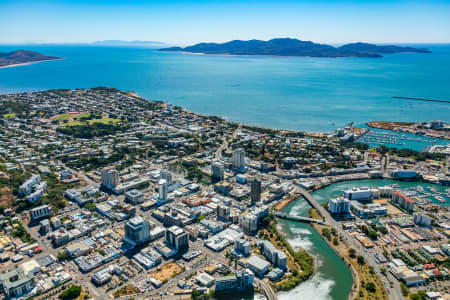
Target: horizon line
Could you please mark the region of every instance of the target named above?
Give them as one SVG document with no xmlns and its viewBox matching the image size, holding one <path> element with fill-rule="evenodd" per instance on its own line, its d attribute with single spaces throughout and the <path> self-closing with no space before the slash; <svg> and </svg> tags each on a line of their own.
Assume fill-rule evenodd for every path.
<svg viewBox="0 0 450 300">
<path fill-rule="evenodd" d="M 29 45 L 84 45 L 101 46 L 103 44 L 96 45 L 96 43 L 105 42 L 120 42 L 133 44 L 148 43 L 152 43 L 164 45 L 176 45 L 176 43 L 160 41 L 140 40 L 122 40 L 108 39 L 106 40 L 87 41 L 71 42 L 49 42 L 45 41 L 39 42 L 0 42 L 0 46 Z M 379 45 L 394 44 L 437 44 L 435 45 L 444 44 L 450 44 L 450 40 L 443 42 L 405 42 L 400 41 L 394 42 L 380 42 L 382 41 L 374 42 L 357 41 L 349 42 L 316 42 L 311 40 L 299 40 L 301 41 L 305 41 L 322 44 L 337 45 L 356 43 L 381 44 Z M 201 43 L 215 43 L 219 44 L 237 40 L 244 41 L 259 40 L 257 39 L 233 39 L 223 42 L 205 41 L 187 44 L 189 45 L 193 45 Z M 277 37 L 266 40 L 262 39 L 260 41 L 268 41 L 274 39 L 282 39 L 285 37 Z M 102 46 L 117 46 L 119 45 L 108 45 L 106 44 Z M 300 39 L 294 38 L 290 38 L 293 39 Z"/>
</svg>

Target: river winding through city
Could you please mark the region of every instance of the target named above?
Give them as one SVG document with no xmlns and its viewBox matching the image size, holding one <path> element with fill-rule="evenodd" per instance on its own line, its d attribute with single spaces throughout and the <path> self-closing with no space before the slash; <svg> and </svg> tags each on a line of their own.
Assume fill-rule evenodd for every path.
<svg viewBox="0 0 450 300">
<path fill-rule="evenodd" d="M 280 300 L 286 300 L 295 299 L 300 296 L 305 299 L 326 300 L 342 300 L 347 299 L 350 293 L 353 281 L 350 270 L 345 264 L 322 238 L 316 230 L 308 224 L 285 220 L 279 220 L 278 224 L 279 230 L 285 234 L 290 244 L 294 247 L 301 247 L 309 251 L 318 260 L 318 269 L 310 280 L 306 281 L 290 291 L 277 293 Z M 336 183 L 315 191 L 312 195 L 319 203 L 325 203 L 331 198 L 340 195 L 344 189 L 364 186 L 373 187 L 397 184 L 402 188 L 412 188 L 419 185 L 425 188 L 433 187 L 441 191 L 445 191 L 445 187 L 419 182 L 402 182 L 386 179 L 378 179 L 374 180 L 347 181 Z M 283 212 L 299 216 L 308 216 L 310 206 L 304 199 L 300 198 L 284 208 Z M 448 199 L 446 204 L 430 199 L 435 203 L 441 205 L 448 205 Z"/>
</svg>

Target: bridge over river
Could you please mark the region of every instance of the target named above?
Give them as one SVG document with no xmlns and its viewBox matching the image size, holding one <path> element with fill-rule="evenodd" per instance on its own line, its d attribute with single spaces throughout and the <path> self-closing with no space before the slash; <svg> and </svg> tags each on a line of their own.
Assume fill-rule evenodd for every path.
<svg viewBox="0 0 450 300">
<path fill-rule="evenodd" d="M 315 223 L 323 225 L 327 224 L 324 221 L 316 219 L 306 217 L 296 216 L 284 213 L 278 212 L 274 212 L 274 215 L 278 217 L 279 218 L 284 219 L 301 222 L 311 223 Z"/>
</svg>

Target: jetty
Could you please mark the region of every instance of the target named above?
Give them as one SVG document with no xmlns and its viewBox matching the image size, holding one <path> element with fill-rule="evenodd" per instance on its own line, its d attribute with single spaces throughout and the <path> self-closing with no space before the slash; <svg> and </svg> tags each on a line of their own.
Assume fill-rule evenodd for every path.
<svg viewBox="0 0 450 300">
<path fill-rule="evenodd" d="M 413 100 L 418 101 L 433 102 L 446 103 L 450 103 L 450 101 L 448 100 L 440 100 L 432 99 L 418 98 L 408 97 L 396 96 L 392 96 L 393 99 Z"/>
</svg>

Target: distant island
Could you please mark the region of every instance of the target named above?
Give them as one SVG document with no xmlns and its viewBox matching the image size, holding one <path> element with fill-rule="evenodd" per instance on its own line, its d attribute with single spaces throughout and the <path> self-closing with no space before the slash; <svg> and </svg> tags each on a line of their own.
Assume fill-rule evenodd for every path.
<svg viewBox="0 0 450 300">
<path fill-rule="evenodd" d="M 92 44 L 100 46 L 128 46 L 149 47 L 161 47 L 167 44 L 163 43 L 165 42 L 149 41 L 141 41 L 137 40 L 133 41 L 113 40 L 105 40 L 101 41 L 97 41 L 92 43 Z"/>
<path fill-rule="evenodd" d="M 51 56 L 47 56 L 36 52 L 25 50 L 16 50 L 18 51 L 8 52 L 4 53 L 0 52 L 0 68 L 4 67 L 13 66 L 23 65 L 28 64 L 44 61 L 62 59 L 62 58 Z"/>
<path fill-rule="evenodd" d="M 179 47 L 161 48 L 160 51 L 179 51 L 192 53 L 211 54 L 246 55 L 262 55 L 285 56 L 332 57 L 330 58 L 345 57 L 366 57 L 375 58 L 382 57 L 382 54 L 403 53 L 407 52 L 418 53 L 432 53 L 428 49 L 394 46 L 385 46 L 363 43 L 353 43 L 344 45 L 340 47 L 335 47 L 328 45 L 288 38 L 277 38 L 268 41 L 254 40 L 245 41 L 235 40 L 224 43 L 202 43 L 183 48 Z"/>
</svg>

